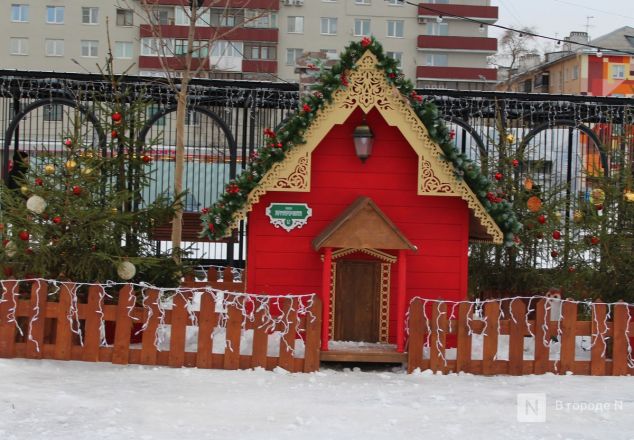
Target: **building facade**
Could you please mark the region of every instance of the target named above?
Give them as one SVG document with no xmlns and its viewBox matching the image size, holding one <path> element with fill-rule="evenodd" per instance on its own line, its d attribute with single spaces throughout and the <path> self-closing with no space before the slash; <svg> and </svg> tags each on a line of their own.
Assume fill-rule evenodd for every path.
<svg viewBox="0 0 634 440">
<path fill-rule="evenodd" d="M 497 7 L 490 6 L 490 0 L 435 0 L 414 6 L 401 0 L 227 0 L 224 6 L 205 9 L 195 28 L 194 66 L 201 66 L 200 76 L 229 77 L 275 81 L 297 81 L 296 62 L 306 52 L 323 52 L 334 59 L 349 41 L 372 35 L 380 41 L 389 55 L 400 61 L 404 74 L 420 87 L 475 89 L 488 88 L 495 83 L 496 70 L 488 66 L 487 57 L 497 51 L 497 39 L 487 37 L 487 26 L 456 18 L 463 16 L 493 24 L 498 18 Z M 9 12 L 3 37 L 9 52 L 3 58 L 3 67 L 12 69 L 97 72 L 97 63 L 103 63 L 108 52 L 112 51 L 116 70 L 144 76 L 164 76 L 166 68 L 176 73 L 183 68 L 187 45 L 189 22 L 188 0 L 163 0 L 152 2 L 152 11 L 143 10 L 138 0 L 95 2 L 84 0 L 52 0 L 46 4 L 24 0 L 4 5 Z"/>
<path fill-rule="evenodd" d="M 499 84 L 497 89 L 506 91 L 599 96 L 634 97 L 634 57 L 618 51 L 634 52 L 634 27 L 624 27 L 591 41 L 592 45 L 614 49 L 610 51 L 598 51 L 575 45 L 574 41 L 588 42 L 586 33 L 574 32 L 565 41 L 561 52 L 547 53 L 542 61 L 530 64 L 515 74 L 510 79 Z"/>
</svg>

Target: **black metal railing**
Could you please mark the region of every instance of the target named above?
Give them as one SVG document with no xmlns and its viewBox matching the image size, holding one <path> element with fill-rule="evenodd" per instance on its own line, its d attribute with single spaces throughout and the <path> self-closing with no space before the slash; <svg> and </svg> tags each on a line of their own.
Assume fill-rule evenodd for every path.
<svg viewBox="0 0 634 440">
<path fill-rule="evenodd" d="M 562 193 L 568 213 L 572 212 L 578 200 L 587 198 L 595 174 L 608 175 L 631 167 L 633 142 L 634 106 L 631 99 L 598 97 L 441 90 L 418 90 L 425 99 L 435 102 L 455 133 L 456 146 L 479 163 L 493 176 L 500 162 L 510 154 L 523 157 L 515 178 L 531 173 L 542 188 L 566 187 Z M 275 128 L 297 108 L 300 97 L 297 84 L 261 82 L 194 79 L 190 87 L 187 117 L 185 183 L 188 193 L 185 203 L 188 211 L 195 212 L 212 203 L 224 189 L 227 181 L 239 172 L 251 153 L 264 143 L 263 128 Z M 101 76 L 85 74 L 59 74 L 0 70 L 0 130 L 2 177 L 6 176 L 13 149 L 27 150 L 36 158 L 44 152 L 59 147 L 61 133 L 70 129 L 69 109 L 82 108 L 87 120 L 81 134 L 84 142 L 105 146 L 109 135 L 98 125 L 104 116 L 99 104 L 113 98 L 112 84 Z M 144 193 L 145 200 L 152 200 L 157 194 L 170 192 L 174 172 L 175 118 L 176 97 L 174 88 L 158 78 L 127 77 L 119 80 L 127 100 L 142 100 L 149 104 L 138 135 L 151 145 L 154 160 L 151 165 L 153 184 Z M 209 263 L 243 264 L 246 251 L 244 225 L 235 243 L 195 243 L 196 256 Z M 504 144 L 506 151 L 501 149 L 500 132 L 512 135 Z M 161 243 L 164 250 L 170 243 Z"/>
</svg>

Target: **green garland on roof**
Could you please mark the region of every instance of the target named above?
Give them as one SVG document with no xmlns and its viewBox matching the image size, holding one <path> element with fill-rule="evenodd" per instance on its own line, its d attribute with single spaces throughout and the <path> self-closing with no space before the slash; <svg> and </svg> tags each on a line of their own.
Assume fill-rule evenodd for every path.
<svg viewBox="0 0 634 440">
<path fill-rule="evenodd" d="M 311 87 L 313 93 L 302 98 L 299 109 L 277 133 L 267 128 L 264 133 L 268 142 L 253 154 L 247 167 L 236 179 L 232 179 L 227 185 L 224 192 L 212 207 L 203 209 L 201 217 L 203 229 L 200 236 L 214 240 L 231 235 L 229 228 L 233 220 L 234 213 L 244 208 L 249 194 L 259 183 L 261 179 L 274 164 L 283 160 L 288 152 L 293 146 L 305 143 L 303 134 L 310 125 L 316 113 L 331 101 L 335 92 L 348 86 L 347 73 L 355 68 L 356 63 L 366 50 L 370 50 L 378 59 L 378 67 L 384 70 L 388 82 L 396 86 L 401 93 L 406 97 L 427 129 L 430 136 L 441 148 L 446 159 L 452 162 L 455 168 L 457 177 L 465 181 L 504 233 L 505 246 L 513 246 L 515 237 L 522 227 L 517 218 L 511 204 L 496 194 L 495 186 L 489 178 L 481 172 L 479 166 L 454 147 L 453 136 L 442 119 L 435 104 L 423 100 L 422 96 L 416 94 L 412 82 L 405 78 L 398 67 L 397 61 L 385 55 L 379 42 L 373 37 L 365 37 L 359 42 L 353 42 L 341 53 L 340 62 L 328 70 L 323 68 L 317 77 L 317 83 Z"/>
</svg>

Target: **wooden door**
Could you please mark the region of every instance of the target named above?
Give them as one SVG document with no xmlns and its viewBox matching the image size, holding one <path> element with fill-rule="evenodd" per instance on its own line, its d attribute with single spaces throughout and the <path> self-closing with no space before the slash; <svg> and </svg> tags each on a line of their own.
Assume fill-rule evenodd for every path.
<svg viewBox="0 0 634 440">
<path fill-rule="evenodd" d="M 334 340 L 375 342 L 379 342 L 380 286 L 380 262 L 361 260 L 341 260 L 336 263 L 335 315 L 334 324 Z"/>
</svg>

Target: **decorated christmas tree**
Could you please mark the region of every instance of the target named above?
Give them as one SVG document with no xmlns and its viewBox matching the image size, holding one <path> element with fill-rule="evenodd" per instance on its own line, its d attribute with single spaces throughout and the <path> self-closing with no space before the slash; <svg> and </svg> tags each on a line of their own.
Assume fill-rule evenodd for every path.
<svg viewBox="0 0 634 440">
<path fill-rule="evenodd" d="M 152 182 L 143 168 L 152 160 L 145 147 L 137 141 L 135 135 L 146 114 L 146 102 L 126 103 L 124 90 L 119 90 L 117 80 L 113 79 L 113 101 L 103 105 L 98 114 L 105 115 L 101 124 L 108 132 L 97 145 L 87 142 L 84 135 L 87 123 L 81 112 L 72 109 L 65 114 L 72 122 L 71 133 L 59 133 L 59 146 L 32 158 L 29 170 L 15 178 L 17 189 L 10 189 L 3 184 L 0 188 L 2 209 L 1 230 L 3 245 L 0 251 L 0 263 L 4 277 L 27 278 L 38 277 L 81 282 L 115 280 L 119 281 L 138 280 L 165 286 L 178 284 L 180 269 L 170 257 L 157 254 L 151 240 L 151 232 L 154 226 L 168 222 L 173 214 L 174 203 L 161 196 L 150 202 L 141 199 L 142 189 Z"/>
</svg>

